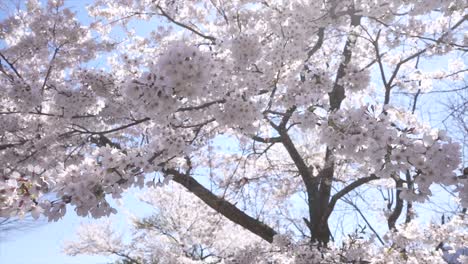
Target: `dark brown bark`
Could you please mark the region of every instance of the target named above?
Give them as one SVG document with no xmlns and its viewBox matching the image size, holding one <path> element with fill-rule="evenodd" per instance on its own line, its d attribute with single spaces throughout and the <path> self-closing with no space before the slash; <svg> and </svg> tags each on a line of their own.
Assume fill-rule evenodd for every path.
<svg viewBox="0 0 468 264">
<path fill-rule="evenodd" d="M 272 228 L 260 221 L 248 215 L 236 207 L 236 206 L 222 198 L 217 196 L 210 191 L 189 175 L 182 173 L 175 169 L 163 169 L 162 172 L 166 175 L 172 175 L 174 181 L 180 184 L 203 201 L 203 202 L 222 215 L 233 222 L 243 227 L 270 243 L 273 243 L 273 238 L 276 233 Z M 111 142 L 110 140 L 102 134 L 100 134 L 100 140 Z M 160 154 L 161 153 L 156 153 L 150 160 L 150 162 Z M 112 145 L 116 148 L 121 149 L 120 145 Z"/>
<path fill-rule="evenodd" d="M 217 196 L 198 182 L 192 177 L 182 173 L 174 169 L 168 169 L 163 171 L 164 173 L 173 176 L 173 180 L 183 186 L 189 191 L 194 194 L 212 208 L 233 222 L 241 226 L 265 240 L 271 243 L 276 232 L 272 228 L 258 220 L 248 215 L 226 200 Z"/>
<path fill-rule="evenodd" d="M 341 63 L 338 69 L 336 77 L 334 86 L 332 90 L 329 94 L 330 108 L 332 111 L 340 108 L 342 102 L 345 98 L 345 91 L 344 86 L 340 84 L 340 80 L 346 75 L 346 68 L 351 60 L 352 54 L 352 49 L 356 39 L 348 38 L 345 44 L 343 52 L 344 59 Z M 360 24 L 361 17 L 351 13 L 351 26 L 359 26 Z"/>
<path fill-rule="evenodd" d="M 320 200 L 319 189 L 319 185 L 316 178 L 313 177 L 312 172 L 304 161 L 288 134 L 284 129 L 279 129 L 279 131 L 283 145 L 296 166 L 305 185 L 308 200 L 309 212 L 309 221 L 306 221 L 311 234 L 311 240 L 314 242 L 319 242 L 328 243 L 330 233 L 327 221 L 323 222 L 322 216 L 318 215 L 319 209 L 318 201 Z"/>
<path fill-rule="evenodd" d="M 342 198 L 345 195 L 362 185 L 378 178 L 375 174 L 372 174 L 368 177 L 361 178 L 351 183 L 335 194 L 333 196 L 330 201 L 329 206 L 329 210 L 328 214 L 330 215 L 332 211 L 338 200 Z"/>
<path fill-rule="evenodd" d="M 322 169 L 317 177 L 318 181 L 315 188 L 319 189 L 318 190 L 313 197 L 313 199 L 309 199 L 309 206 L 312 212 L 311 222 L 311 240 L 314 242 L 318 242 L 326 245 L 330 240 L 331 234 L 328 223 L 329 214 L 327 213 L 329 209 L 329 199 L 330 197 L 332 180 L 334 172 L 334 167 L 332 163 L 331 165 Z M 329 151 L 327 148 L 327 156 L 329 155 Z"/>
<path fill-rule="evenodd" d="M 411 201 L 407 201 L 407 206 L 405 222 L 406 224 L 410 223 L 413 217 L 413 204 Z M 406 180 L 409 192 L 414 190 L 414 184 L 409 171 L 407 171 L 406 176 Z"/>
<path fill-rule="evenodd" d="M 396 223 L 402 212 L 404 203 L 403 204 L 403 200 L 399 197 L 401 192 L 401 188 L 403 187 L 403 181 L 400 179 L 396 179 L 396 203 L 395 207 L 393 211 L 390 215 L 387 220 L 389 229 L 391 230 L 395 229 Z"/>
<path fill-rule="evenodd" d="M 329 242 L 331 235 L 328 223 L 328 219 L 334 206 L 330 204 L 331 188 L 333 182 L 334 170 L 334 157 L 332 149 L 327 148 L 325 158 L 324 168 L 318 173 L 317 180 L 312 184 L 311 191 L 308 187 L 310 219 L 311 240 L 325 245 Z M 356 39 L 348 38 L 344 46 L 343 55 L 344 59 L 341 63 L 338 69 L 334 85 L 332 91 L 329 93 L 330 109 L 332 111 L 339 109 L 345 97 L 345 88 L 340 84 L 340 80 L 346 75 L 346 68 L 351 61 L 352 53 L 352 47 Z M 353 13 L 350 13 L 351 21 L 351 26 L 359 26 L 361 18 Z"/>
<path fill-rule="evenodd" d="M 312 172 L 307 165 L 300 154 L 295 147 L 286 129 L 286 123 L 289 121 L 287 115 L 282 121 L 280 125 L 274 128 L 278 131 L 283 145 L 296 166 L 305 185 L 308 198 L 309 214 L 309 220 L 305 222 L 308 226 L 311 234 L 311 241 L 326 245 L 330 240 L 331 234 L 328 223 L 328 219 L 336 202 L 342 196 L 336 197 L 332 204 L 330 199 L 334 173 L 334 159 L 332 150 L 327 148 L 325 158 L 325 166 L 319 173 L 317 177 L 313 177 Z M 345 89 L 339 82 L 346 75 L 346 68 L 351 61 L 352 53 L 352 47 L 355 41 L 349 37 L 345 44 L 343 52 L 344 59 L 340 65 L 337 72 L 335 83 L 332 90 L 329 94 L 330 106 L 331 111 L 339 109 L 341 104 L 345 97 Z M 361 17 L 351 13 L 351 26 L 357 26 L 360 24 Z M 358 184 L 351 189 L 356 188 L 362 184 Z M 345 193 L 350 192 L 349 187 Z"/>
<path fill-rule="evenodd" d="M 1 145 L 0 146 L 0 150 L 2 150 L 17 146 L 24 145 L 22 144 L 26 143 L 26 141 L 21 141 L 23 142 L 15 143 L 9 143 Z"/>
</svg>

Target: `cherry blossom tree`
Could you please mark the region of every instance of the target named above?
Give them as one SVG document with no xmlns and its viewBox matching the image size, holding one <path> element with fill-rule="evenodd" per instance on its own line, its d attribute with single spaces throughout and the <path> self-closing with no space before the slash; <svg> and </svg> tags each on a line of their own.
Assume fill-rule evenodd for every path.
<svg viewBox="0 0 468 264">
<path fill-rule="evenodd" d="M 456 216 L 445 224 L 432 224 L 424 228 L 415 222 L 400 225 L 400 232 L 388 232 L 384 237 L 383 245 L 375 245 L 376 236 L 368 240 L 364 238 L 365 234 L 364 230 L 357 230 L 345 238 L 340 246 L 334 245 L 324 248 L 310 247 L 307 240 L 293 241 L 289 235 L 276 235 L 272 244 L 268 243 L 225 218 L 188 192 L 175 185 L 170 185 L 166 188 L 160 188 L 143 193 L 140 199 L 154 207 L 155 213 L 148 217 L 139 218 L 134 216 L 128 217 L 133 228 L 130 238 L 125 238 L 125 233 L 117 231 L 109 220 L 80 226 L 76 240 L 66 243 L 63 251 L 72 256 L 80 254 L 112 256 L 117 257 L 117 263 L 131 263 L 135 264 L 150 263 L 448 263 L 462 263 L 455 260 L 464 254 L 449 253 L 448 248 L 456 248 L 465 243 L 468 238 L 466 227 L 468 218 Z"/>
<path fill-rule="evenodd" d="M 85 254 L 114 255 L 125 261 L 140 263 L 180 263 L 194 261 L 200 261 L 213 263 L 235 254 L 240 249 L 254 245 L 263 245 L 268 244 L 258 237 L 222 216 L 204 204 L 199 198 L 175 185 L 146 192 L 139 198 L 149 204 L 155 209 L 156 213 L 149 217 L 140 218 L 134 217 L 130 218 L 133 228 L 132 237 L 127 244 L 122 237 L 124 234 L 116 232 L 109 221 L 105 221 L 82 226 L 78 231 L 78 239 L 65 245 L 64 250 L 69 255 Z"/>
<path fill-rule="evenodd" d="M 396 92 L 430 91 L 440 81 L 456 86 L 464 81 L 466 69 L 462 59 L 468 48 L 466 1 L 357 1 L 277 1 L 237 0 L 163 1 L 101 0 L 88 7 L 91 23 L 79 21 L 75 13 L 58 0 L 42 4 L 34 0 L 1 21 L 0 72 L 1 89 L 0 98 L 0 159 L 2 163 L 0 194 L 0 216 L 16 216 L 28 213 L 57 221 L 66 213 L 69 204 L 79 216 L 103 217 L 117 212 L 108 202 L 109 198 L 119 198 L 128 187 L 162 187 L 170 182 L 177 183 L 202 202 L 224 218 L 268 243 L 280 244 L 286 258 L 298 253 L 306 264 L 312 257 L 326 259 L 325 250 L 333 239 L 330 218 L 343 201 L 354 206 L 368 225 L 365 214 L 347 197 L 365 187 L 387 192 L 384 216 L 392 240 L 402 241 L 412 234 L 413 203 L 423 203 L 430 197 L 432 185 L 456 186 L 460 206 L 468 208 L 467 179 L 462 170 L 460 145 L 443 131 L 432 128 L 393 99 Z M 423 247 L 426 253 L 413 256 L 416 261 L 435 252 L 422 242 L 416 245 L 395 242 L 395 257 L 402 256 L 412 248 Z M 369 261 L 362 251 L 353 261 Z M 141 34 L 135 28 L 135 22 L 149 30 Z M 434 59 L 448 60 L 447 65 L 434 65 Z M 347 242 L 358 249 L 363 247 L 352 241 Z"/>
</svg>

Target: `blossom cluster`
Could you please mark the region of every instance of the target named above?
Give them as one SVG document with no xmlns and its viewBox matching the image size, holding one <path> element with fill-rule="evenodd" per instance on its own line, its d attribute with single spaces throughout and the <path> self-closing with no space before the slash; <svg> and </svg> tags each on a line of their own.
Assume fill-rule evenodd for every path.
<svg viewBox="0 0 468 264">
<path fill-rule="evenodd" d="M 253 134 L 255 131 L 255 121 L 263 119 L 262 118 L 260 110 L 256 104 L 252 101 L 246 98 L 240 93 L 236 93 L 228 97 L 227 102 L 223 106 L 222 110 L 214 114 L 214 116 L 219 124 L 232 127 L 232 123 L 236 125 L 233 127 L 240 129 L 242 133 L 249 134 Z"/>
<path fill-rule="evenodd" d="M 142 76 L 136 79 L 128 81 L 123 88 L 123 92 L 126 98 L 127 98 L 133 103 L 134 111 L 144 113 L 151 113 L 165 116 L 174 111 L 177 104 L 170 87 L 165 86 L 159 81 L 163 78 L 152 72 L 145 72 Z"/>
<path fill-rule="evenodd" d="M 259 40 L 254 36 L 245 35 L 241 35 L 231 40 L 231 45 L 230 50 L 236 65 L 249 66 L 255 62 L 259 54 L 260 46 Z"/>
<path fill-rule="evenodd" d="M 175 95 L 190 98 L 204 96 L 209 93 L 207 85 L 210 77 L 210 74 L 214 66 L 210 60 L 209 55 L 201 51 L 197 48 L 193 46 L 190 46 L 183 42 L 178 42 L 172 43 L 158 60 L 156 67 L 157 71 L 162 77 L 161 81 L 163 87 L 167 87 L 172 90 Z"/>
<path fill-rule="evenodd" d="M 370 73 L 368 70 L 364 69 L 360 69 L 354 65 L 351 65 L 346 68 L 345 72 L 345 76 L 340 81 L 345 87 L 351 91 L 360 91 L 367 88 L 369 86 L 370 80 Z"/>
<path fill-rule="evenodd" d="M 191 102 L 203 97 L 211 93 L 210 77 L 214 72 L 214 63 L 210 58 L 209 54 L 198 49 L 183 42 L 171 42 L 161 56 L 156 59 L 156 62 L 151 64 L 148 70 L 136 78 L 132 78 L 124 83 L 122 89 L 123 95 L 132 102 L 133 110 L 146 115 L 156 116 L 163 120 L 177 109 L 178 106 L 187 101 Z"/>
<path fill-rule="evenodd" d="M 346 113 L 339 111 L 329 116 L 327 127 L 322 133 L 322 140 L 329 146 L 333 146 L 337 154 L 342 155 L 344 159 L 349 159 L 361 165 L 362 173 L 374 174 L 382 178 L 398 178 L 409 171 L 415 171 L 417 175 L 414 180 L 417 184 L 419 193 L 415 194 L 404 191 L 399 197 L 406 199 L 423 201 L 431 194 L 430 186 L 435 183 L 452 185 L 457 182 L 455 170 L 460 166 L 461 161 L 459 156 L 453 154 L 460 151 L 460 145 L 447 137 L 443 131 L 428 131 L 418 124 L 410 114 L 406 116 L 397 109 L 388 108 L 376 116 L 375 108 L 372 106 L 349 110 Z M 399 116 L 398 120 L 394 119 L 395 115 Z"/>
<path fill-rule="evenodd" d="M 41 168 L 32 166 L 31 165 L 19 171 L 12 171 L 5 168 L 0 176 L 2 180 L 0 183 L 0 216 L 5 217 L 9 217 L 18 215 L 22 217 L 24 216 L 25 212 L 30 212 L 33 217 L 37 219 L 43 211 L 39 199 L 48 189 L 53 187 L 53 182 L 47 176 Z"/>
</svg>

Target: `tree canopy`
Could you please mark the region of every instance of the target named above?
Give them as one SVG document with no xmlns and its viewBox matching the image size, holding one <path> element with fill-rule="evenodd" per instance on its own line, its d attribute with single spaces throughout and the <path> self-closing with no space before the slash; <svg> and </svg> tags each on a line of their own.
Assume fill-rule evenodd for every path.
<svg viewBox="0 0 468 264">
<path fill-rule="evenodd" d="M 280 247 L 281 251 L 267 250 L 263 259 L 276 252 L 294 263 L 359 261 L 363 263 L 383 261 L 377 258 L 392 248 L 396 264 L 403 258 L 434 263 L 443 257 L 426 243 L 440 243 L 453 239 L 455 248 L 467 238 L 465 217 L 454 220 L 460 228 L 455 237 L 437 233 L 425 240 L 413 230 L 414 204 L 428 201 L 434 184 L 452 188 L 462 208 L 468 207 L 467 174 L 463 170 L 461 145 L 446 132 L 421 121 L 415 112 L 419 95 L 436 89 L 442 83 L 451 89 L 466 89 L 466 67 L 463 60 L 468 48 L 466 1 L 366 0 L 281 1 L 237 0 L 170 1 L 98 0 L 88 7 L 89 20 L 78 19 L 76 13 L 59 0 L 42 3 L 32 0 L 0 21 L 0 162 L 0 217 L 11 217 L 27 214 L 58 220 L 71 208 L 80 216 L 104 217 L 116 212 L 107 199 L 121 197 L 125 190 L 134 186 L 163 188 L 170 183 L 191 193 L 181 196 L 206 209 L 208 221 L 219 218 L 233 226 L 225 232 L 248 232 L 252 242 Z M 389 233 L 386 242 L 373 230 L 379 241 L 351 242 L 334 252 L 358 250 L 365 245 L 382 244 L 374 255 L 363 251 L 347 255 L 327 254 L 334 236 L 329 222 L 339 203 L 348 203 L 361 214 L 367 226 L 371 227 L 359 206 L 346 198 L 366 187 L 382 194 L 380 205 Z M 410 109 L 395 97 L 398 93 L 414 94 Z M 261 253 L 251 249 L 252 263 L 261 259 Z M 220 254 L 216 261 L 227 260 Z M 124 261 L 147 261 L 130 258 Z"/>
</svg>

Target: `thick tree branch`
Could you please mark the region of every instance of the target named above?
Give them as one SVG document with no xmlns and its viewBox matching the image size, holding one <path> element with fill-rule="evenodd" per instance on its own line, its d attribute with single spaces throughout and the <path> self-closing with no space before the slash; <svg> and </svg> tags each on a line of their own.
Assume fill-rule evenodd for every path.
<svg viewBox="0 0 468 264">
<path fill-rule="evenodd" d="M 265 240 L 271 243 L 273 242 L 273 238 L 276 233 L 273 229 L 260 221 L 248 215 L 229 202 L 217 196 L 210 191 L 198 182 L 193 177 L 184 174 L 174 169 L 162 170 L 165 174 L 173 176 L 173 180 L 183 186 L 202 200 L 209 206 L 233 222 L 241 226 Z"/>
<path fill-rule="evenodd" d="M 295 146 L 287 132 L 284 130 L 279 130 L 280 135 L 281 137 L 281 141 L 283 145 L 286 149 L 289 155 L 296 166 L 307 188 L 312 188 L 313 185 L 314 187 L 314 181 L 310 170 Z"/>
<path fill-rule="evenodd" d="M 340 199 L 350 192 L 359 187 L 373 180 L 379 179 L 378 178 L 375 174 L 371 174 L 370 176 L 358 179 L 345 187 L 338 192 L 334 194 L 330 200 L 328 207 L 328 216 L 330 215 L 334 208 L 338 200 Z"/>
<path fill-rule="evenodd" d="M 313 46 L 311 50 L 308 51 L 307 56 L 306 62 L 319 50 L 323 43 L 324 37 L 325 28 L 324 27 L 320 27 L 317 33 L 318 39 L 314 46 Z"/>
<path fill-rule="evenodd" d="M 406 215 L 405 222 L 407 224 L 411 222 L 413 215 L 413 204 L 411 201 L 407 201 Z M 414 190 L 414 184 L 409 171 L 407 171 L 406 174 L 406 182 L 409 190 L 412 191 Z"/>
<path fill-rule="evenodd" d="M 395 179 L 396 183 L 396 203 L 395 207 L 393 211 L 390 215 L 387 220 L 389 229 L 391 230 L 395 229 L 396 223 L 396 222 L 401 214 L 403 209 L 403 205 L 404 205 L 403 201 L 400 197 L 401 189 L 403 186 L 403 181 L 400 179 Z"/>
<path fill-rule="evenodd" d="M 254 136 L 251 138 L 255 141 L 268 144 L 269 143 L 277 143 L 281 142 L 281 137 L 279 137 L 263 138 L 258 136 Z"/>
<path fill-rule="evenodd" d="M 1 145 L 0 146 L 0 151 L 6 149 L 13 147 L 22 145 L 28 141 L 20 141 L 22 142 L 14 143 L 9 143 Z"/>
<path fill-rule="evenodd" d="M 346 68 L 351 60 L 352 54 L 352 48 L 356 40 L 349 37 L 346 42 L 344 47 L 343 54 L 344 59 L 341 63 L 338 69 L 336 77 L 334 86 L 331 92 L 329 93 L 330 107 L 332 111 L 340 108 L 341 103 L 345 97 L 345 90 L 342 84 L 340 84 L 340 80 L 346 75 Z M 361 16 L 356 15 L 351 13 L 351 26 L 359 26 L 360 24 Z"/>
<path fill-rule="evenodd" d="M 55 49 L 53 55 L 49 63 L 49 66 L 46 73 L 41 89 L 42 93 L 43 93 L 46 86 L 46 85 L 51 73 L 52 73 L 52 69 L 53 67 L 54 61 L 61 47 L 60 46 L 56 48 Z"/>
</svg>

